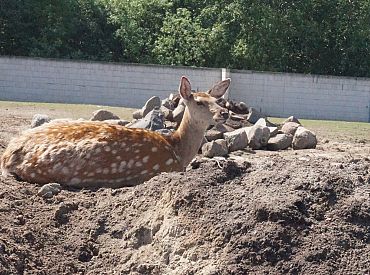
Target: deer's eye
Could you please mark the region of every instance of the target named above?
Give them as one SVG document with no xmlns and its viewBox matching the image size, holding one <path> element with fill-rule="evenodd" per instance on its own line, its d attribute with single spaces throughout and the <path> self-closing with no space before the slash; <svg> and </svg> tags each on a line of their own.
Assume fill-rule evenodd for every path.
<svg viewBox="0 0 370 275">
<path fill-rule="evenodd" d="M 196 104 L 200 106 L 205 106 L 204 103 L 197 101 L 196 100 Z"/>
</svg>

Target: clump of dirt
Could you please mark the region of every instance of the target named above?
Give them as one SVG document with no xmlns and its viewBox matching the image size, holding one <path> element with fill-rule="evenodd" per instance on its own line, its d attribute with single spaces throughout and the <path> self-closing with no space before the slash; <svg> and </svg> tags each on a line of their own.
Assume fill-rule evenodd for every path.
<svg viewBox="0 0 370 275">
<path fill-rule="evenodd" d="M 365 143 L 350 143 L 346 142 L 321 142 L 315 150 L 275 152 L 239 152 L 235 160 L 197 160 L 183 173 L 164 173 L 139 186 L 125 188 L 80 190 L 65 189 L 50 198 L 43 198 L 37 195 L 40 186 L 18 181 L 12 178 L 0 177 L 0 274 L 215 274 L 370 274 L 370 268 L 370 146 Z M 30 121 L 1 118 L 0 123 L 4 130 L 0 135 L 0 155 L 12 135 Z"/>
</svg>

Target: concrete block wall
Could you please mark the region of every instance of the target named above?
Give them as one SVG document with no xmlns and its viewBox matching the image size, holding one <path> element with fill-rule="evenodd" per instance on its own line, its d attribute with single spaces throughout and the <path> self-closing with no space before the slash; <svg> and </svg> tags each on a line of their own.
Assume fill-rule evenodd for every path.
<svg viewBox="0 0 370 275">
<path fill-rule="evenodd" d="M 245 101 L 247 105 L 256 107 L 261 111 L 270 116 L 286 117 L 293 115 L 301 118 L 338 120 L 370 122 L 370 79 L 364 78 L 358 78 L 326 76 L 260 72 L 246 71 L 231 71 L 232 82 L 229 94 L 230 98 L 241 101 Z"/>
<path fill-rule="evenodd" d="M 245 102 L 270 116 L 286 117 L 294 115 L 300 118 L 325 119 L 370 122 L 370 79 L 362 78 L 339 77 L 295 74 L 276 73 L 183 67 L 94 62 L 10 57 L 2 56 L 0 60 L 0 100 L 44 102 L 78 103 L 130 107 L 139 108 L 152 96 L 157 95 L 163 99 L 178 88 L 180 78 L 183 74 L 190 78 L 194 90 L 206 90 L 223 77 L 231 77 L 232 81 L 228 96 L 232 99 Z"/>
<path fill-rule="evenodd" d="M 83 62 L 60 60 L 8 57 L 0 57 L 0 100 L 44 102 L 79 103 L 130 107 L 137 108 L 142 106 L 149 97 L 156 95 L 164 99 L 170 92 L 177 91 L 181 75 L 187 75 L 191 80 L 193 89 L 207 89 L 221 78 L 221 69 L 204 69 L 150 65 L 124 64 L 92 62 Z"/>
</svg>

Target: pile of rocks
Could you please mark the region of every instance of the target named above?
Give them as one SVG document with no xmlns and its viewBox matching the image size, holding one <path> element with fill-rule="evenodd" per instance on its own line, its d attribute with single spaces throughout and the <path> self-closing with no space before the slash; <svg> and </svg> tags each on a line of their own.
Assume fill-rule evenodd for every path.
<svg viewBox="0 0 370 275">
<path fill-rule="evenodd" d="M 298 149 L 304 149 L 315 148 L 317 143 L 316 135 L 312 132 L 302 126 L 300 122 L 293 116 L 284 121 L 281 125 L 272 124 L 266 117 L 266 116 L 253 107 L 249 107 L 243 102 L 236 102 L 222 98 L 218 100 L 218 104 L 223 107 L 228 109 L 229 113 L 229 118 L 223 123 L 218 123 L 210 127 L 206 132 L 201 148 L 202 154 L 207 157 L 225 156 L 232 152 L 249 148 L 254 150 L 259 149 L 263 149 L 277 151 L 289 148 Z M 133 113 L 134 120 L 126 125 L 127 127 L 140 128 L 144 128 L 159 132 L 162 134 L 170 134 L 177 129 L 182 119 L 185 109 L 185 105 L 183 101 L 177 93 L 173 93 L 167 98 L 161 101 L 160 98 L 155 96 L 149 99 L 141 109 Z"/>
<path fill-rule="evenodd" d="M 218 100 L 218 104 L 223 107 L 228 109 L 229 113 L 229 118 L 223 123 L 218 123 L 210 127 L 206 132 L 200 149 L 203 155 L 207 157 L 225 156 L 232 152 L 249 148 L 254 150 L 263 149 L 277 151 L 289 148 L 298 149 L 306 149 L 315 148 L 317 143 L 316 135 L 308 129 L 304 128 L 298 120 L 293 116 L 284 121 L 281 125 L 277 125 L 269 121 L 266 116 L 253 107 L 249 107 L 243 102 L 236 102 L 222 98 Z M 173 93 L 167 98 L 161 101 L 160 98 L 155 96 L 149 99 L 141 109 L 134 112 L 132 121 L 122 120 L 111 112 L 106 110 L 97 110 L 89 120 L 96 121 L 104 121 L 133 128 L 143 128 L 158 132 L 164 135 L 168 135 L 175 131 L 181 122 L 185 109 L 185 104 L 178 94 Z M 35 127 L 51 120 L 43 115 L 35 115 L 31 127 Z"/>
</svg>

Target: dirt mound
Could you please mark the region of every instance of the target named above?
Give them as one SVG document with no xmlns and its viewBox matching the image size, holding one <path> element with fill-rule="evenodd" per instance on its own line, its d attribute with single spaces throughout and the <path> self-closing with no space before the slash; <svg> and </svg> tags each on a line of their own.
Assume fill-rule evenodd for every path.
<svg viewBox="0 0 370 275">
<path fill-rule="evenodd" d="M 370 189 L 369 162 L 366 158 L 342 161 L 339 169 L 333 161 L 314 154 L 310 158 L 292 161 L 287 157 L 276 154 L 268 156 L 250 156 L 250 163 L 238 164 L 232 161 L 210 161 L 196 165 L 186 173 L 161 174 L 143 185 L 130 188 L 87 190 L 65 190 L 48 200 L 37 196 L 38 187 L 11 179 L 1 179 L 0 204 L 0 274 L 124 274 L 312 274 L 367 274 L 370 270 Z"/>
</svg>

